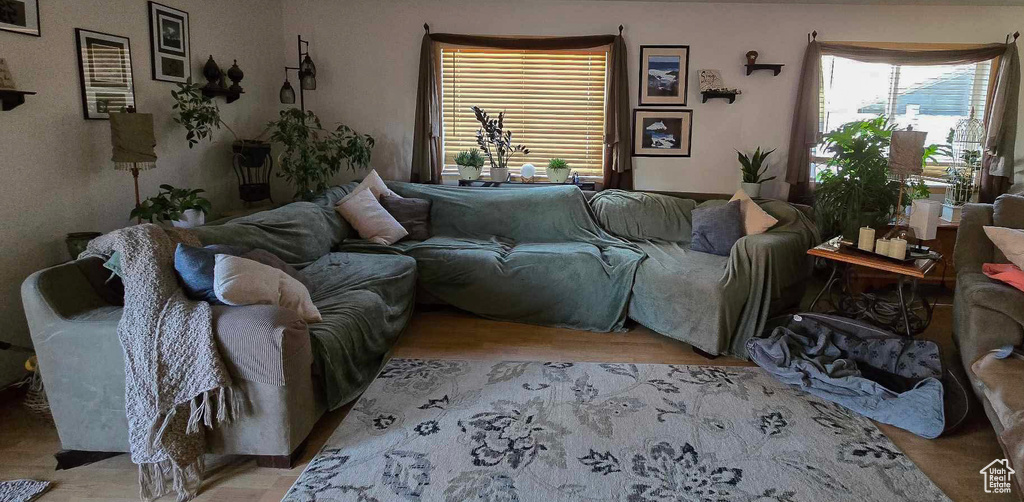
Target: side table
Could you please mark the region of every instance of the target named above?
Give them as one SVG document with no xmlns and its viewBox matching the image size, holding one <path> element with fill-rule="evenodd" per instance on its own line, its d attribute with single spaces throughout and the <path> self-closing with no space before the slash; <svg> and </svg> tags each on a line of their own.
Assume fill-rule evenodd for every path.
<svg viewBox="0 0 1024 502">
<path fill-rule="evenodd" d="M 924 331 L 930 323 L 934 306 L 918 289 L 918 280 L 922 279 L 933 270 L 942 257 L 939 253 L 932 251 L 928 257 L 918 259 L 911 262 L 902 263 L 868 254 L 842 249 L 835 239 L 808 250 L 809 255 L 825 259 L 831 266 L 831 275 L 808 309 L 813 312 L 822 298 L 831 304 L 831 311 L 846 317 L 865 320 L 877 325 L 911 337 Z M 894 299 L 883 292 L 855 292 L 852 287 L 854 270 L 859 267 L 894 274 L 898 277 Z"/>
</svg>

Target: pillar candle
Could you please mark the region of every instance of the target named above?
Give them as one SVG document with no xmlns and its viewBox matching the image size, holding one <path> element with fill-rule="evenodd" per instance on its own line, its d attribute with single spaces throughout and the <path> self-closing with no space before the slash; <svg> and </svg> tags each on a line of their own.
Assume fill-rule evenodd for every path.
<svg viewBox="0 0 1024 502">
<path fill-rule="evenodd" d="M 888 256 L 890 245 L 890 239 L 881 238 L 876 240 L 875 249 L 875 253 L 883 255 Z"/>
<path fill-rule="evenodd" d="M 906 257 L 907 241 L 903 239 L 896 238 L 891 240 L 890 239 L 888 256 L 892 258 L 903 260 Z"/>
<path fill-rule="evenodd" d="M 858 245 L 859 249 L 870 252 L 873 251 L 875 242 L 875 229 L 868 227 L 861 227 L 859 231 L 859 236 Z"/>
</svg>

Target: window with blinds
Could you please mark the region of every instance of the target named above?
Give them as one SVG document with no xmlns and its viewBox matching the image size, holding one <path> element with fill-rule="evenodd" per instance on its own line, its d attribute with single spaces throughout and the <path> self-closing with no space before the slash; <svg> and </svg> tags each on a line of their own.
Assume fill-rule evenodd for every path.
<svg viewBox="0 0 1024 502">
<path fill-rule="evenodd" d="M 954 128 L 959 120 L 969 117 L 972 111 L 978 119 L 983 118 L 991 74 L 991 61 L 958 65 L 911 66 L 861 62 L 834 56 L 822 56 L 822 81 L 821 131 L 829 132 L 848 122 L 886 115 L 902 129 L 912 125 L 914 130 L 927 132 L 926 144 L 946 144 L 950 129 Z M 938 163 L 929 163 L 924 173 L 926 177 L 943 178 L 950 159 L 937 157 Z"/>
<path fill-rule="evenodd" d="M 476 135 L 479 125 L 471 108 L 478 105 L 494 117 L 505 111 L 505 128 L 513 132 L 513 143 L 525 145 L 532 152 L 527 156 L 517 155 L 509 165 L 510 171 L 517 175 L 522 164 L 530 163 L 536 166 L 538 175 L 545 175 L 549 158 L 564 158 L 580 176 L 602 176 L 607 53 L 605 49 L 578 51 L 543 51 L 455 48 L 444 47 L 441 53 L 444 174 L 457 174 L 454 158 L 459 151 L 477 148 Z M 485 165 L 484 174 L 488 173 L 490 165 Z"/>
</svg>

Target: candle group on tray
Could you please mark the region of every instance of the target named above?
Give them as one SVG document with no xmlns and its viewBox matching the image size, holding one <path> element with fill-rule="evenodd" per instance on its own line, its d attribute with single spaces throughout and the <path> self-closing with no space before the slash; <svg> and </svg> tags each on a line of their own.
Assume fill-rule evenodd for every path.
<svg viewBox="0 0 1024 502">
<path fill-rule="evenodd" d="M 875 240 L 875 229 L 868 227 L 861 227 L 859 230 L 859 237 L 857 245 L 859 249 L 867 252 L 871 252 L 892 258 L 902 260 L 906 259 L 907 245 L 907 240 L 898 238 L 888 239 L 882 238 Z"/>
</svg>

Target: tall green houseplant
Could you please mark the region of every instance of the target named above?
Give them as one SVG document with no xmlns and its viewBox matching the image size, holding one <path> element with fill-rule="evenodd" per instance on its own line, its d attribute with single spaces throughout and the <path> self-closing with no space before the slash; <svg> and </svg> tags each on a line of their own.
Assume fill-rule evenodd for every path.
<svg viewBox="0 0 1024 502">
<path fill-rule="evenodd" d="M 311 110 L 304 113 L 298 108 L 281 111 L 279 120 L 271 122 L 272 141 L 282 144 L 285 150 L 279 157 L 279 169 L 277 175 L 296 186 L 295 199 L 310 200 L 328 188 L 331 178 L 341 170 L 343 164 L 353 171 L 364 169 L 369 166 L 375 141 L 370 135 L 361 135 L 345 125 L 339 125 L 333 130 L 324 129 L 319 118 Z"/>
<path fill-rule="evenodd" d="M 890 221 L 898 204 L 900 183 L 889 179 L 888 152 L 892 134 L 896 126 L 883 116 L 874 119 L 850 122 L 823 136 L 823 148 L 833 156 L 828 163 L 829 169 L 819 170 L 815 192 L 815 203 L 817 224 L 823 236 L 830 236 L 842 233 L 846 238 L 855 238 L 860 226 L 881 227 Z"/>
</svg>

